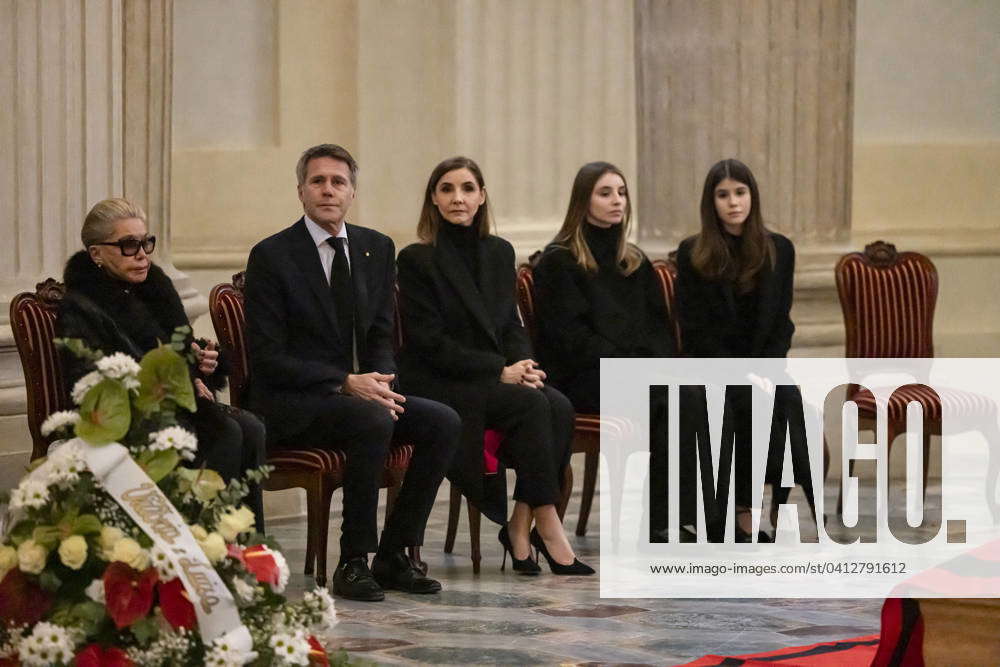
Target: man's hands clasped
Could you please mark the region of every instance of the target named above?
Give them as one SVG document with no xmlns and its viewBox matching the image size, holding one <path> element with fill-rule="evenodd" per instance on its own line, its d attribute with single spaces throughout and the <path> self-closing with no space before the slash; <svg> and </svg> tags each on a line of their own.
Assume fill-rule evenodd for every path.
<svg viewBox="0 0 1000 667">
<path fill-rule="evenodd" d="M 388 409 L 393 420 L 398 420 L 398 415 L 405 411 L 402 405 L 406 400 L 404 396 L 395 392 L 391 388 L 391 383 L 395 378 L 395 374 L 385 374 L 374 372 L 360 374 L 349 374 L 344 381 L 341 391 L 345 394 L 352 395 L 381 404 Z"/>
</svg>

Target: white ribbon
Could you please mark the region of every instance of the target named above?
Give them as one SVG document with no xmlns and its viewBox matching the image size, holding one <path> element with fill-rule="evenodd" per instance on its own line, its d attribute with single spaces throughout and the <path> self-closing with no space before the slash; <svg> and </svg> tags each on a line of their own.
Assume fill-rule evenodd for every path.
<svg viewBox="0 0 1000 667">
<path fill-rule="evenodd" d="M 218 638 L 223 638 L 232 646 L 248 653 L 253 649 L 251 635 L 241 620 L 234 600 L 228 589 L 196 541 L 184 519 L 166 496 L 132 458 L 127 448 L 117 443 L 93 446 L 76 437 L 60 446 L 78 448 L 95 478 L 170 559 L 194 607 L 203 643 L 208 647 Z M 29 474 L 29 478 L 47 479 L 50 464 L 48 460 Z"/>
</svg>

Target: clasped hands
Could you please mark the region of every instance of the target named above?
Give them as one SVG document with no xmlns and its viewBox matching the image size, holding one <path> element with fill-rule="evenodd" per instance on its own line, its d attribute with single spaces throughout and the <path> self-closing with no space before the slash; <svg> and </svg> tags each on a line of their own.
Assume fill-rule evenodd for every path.
<svg viewBox="0 0 1000 667">
<path fill-rule="evenodd" d="M 341 389 L 342 393 L 356 396 L 363 399 L 373 401 L 387 408 L 393 420 L 398 420 L 399 416 L 405 410 L 401 404 L 407 399 L 402 395 L 395 392 L 391 389 L 391 383 L 395 378 L 395 374 L 385 374 L 374 372 L 361 374 L 347 374 Z"/>
<path fill-rule="evenodd" d="M 500 380 L 502 383 L 519 384 L 539 389 L 545 386 L 543 381 L 548 377 L 533 359 L 524 359 L 508 366 L 504 367 L 501 373 Z"/>
<path fill-rule="evenodd" d="M 204 349 L 194 342 L 191 343 L 191 348 L 195 354 L 198 363 L 197 370 L 207 376 L 213 374 L 218 367 L 218 359 L 219 353 L 216 348 L 217 344 L 213 341 L 208 343 Z M 201 379 L 195 378 L 193 382 L 197 393 L 201 397 L 211 401 L 215 400 L 213 393 L 207 387 Z"/>
</svg>

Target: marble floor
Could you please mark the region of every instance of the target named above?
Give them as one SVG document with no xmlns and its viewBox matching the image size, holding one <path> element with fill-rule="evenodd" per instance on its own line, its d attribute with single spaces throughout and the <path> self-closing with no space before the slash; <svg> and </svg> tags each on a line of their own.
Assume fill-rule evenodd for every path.
<svg viewBox="0 0 1000 667">
<path fill-rule="evenodd" d="M 425 596 L 389 592 L 384 602 L 368 603 L 337 600 L 338 625 L 328 638 L 328 647 L 346 650 L 353 664 L 403 665 L 424 664 L 470 665 L 481 664 L 549 665 L 675 665 L 708 654 L 740 654 L 874 634 L 878 634 L 881 600 L 725 599 L 699 600 L 662 599 L 600 600 L 598 577 L 556 577 L 546 572 L 532 579 L 499 570 L 502 553 L 492 524 L 483 519 L 482 570 L 479 576 L 473 575 L 464 507 L 454 554 L 443 554 L 448 504 L 448 483 L 444 482 L 428 526 L 422 556 L 444 587 L 442 594 Z M 293 571 L 288 594 L 297 596 L 313 582 L 302 574 L 305 545 L 305 519 L 271 524 L 267 530 L 280 541 Z M 580 558 L 599 569 L 599 502 L 596 498 L 586 537 L 570 537 Z M 337 559 L 340 494 L 334 496 L 329 562 L 331 575 Z M 566 516 L 566 527 L 576 527 L 581 470 L 576 470 L 577 485 Z M 575 456 L 574 467 L 582 464 L 582 457 Z"/>
</svg>

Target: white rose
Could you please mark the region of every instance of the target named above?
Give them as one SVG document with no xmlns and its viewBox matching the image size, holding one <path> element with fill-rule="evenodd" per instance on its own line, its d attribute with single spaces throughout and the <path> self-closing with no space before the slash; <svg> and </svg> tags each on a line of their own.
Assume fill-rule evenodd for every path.
<svg viewBox="0 0 1000 667">
<path fill-rule="evenodd" d="M 19 566 L 22 571 L 32 574 L 39 574 L 44 569 L 48 555 L 48 551 L 42 546 L 31 539 L 24 541 L 18 548 L 17 551 Z"/>
<path fill-rule="evenodd" d="M 221 515 L 218 523 L 217 530 L 227 542 L 233 542 L 239 534 L 248 530 L 254 525 L 254 513 L 247 506 L 242 506 L 237 509 L 229 511 Z"/>
<path fill-rule="evenodd" d="M 87 587 L 84 591 L 88 598 L 103 605 L 106 604 L 105 591 L 104 583 L 102 579 L 94 579 Z"/>
<path fill-rule="evenodd" d="M 227 549 L 225 541 L 219 533 L 214 532 L 207 535 L 204 540 L 199 541 L 199 544 L 203 550 L 207 558 L 214 564 L 222 561 L 227 556 Z"/>
<path fill-rule="evenodd" d="M 118 528 L 111 526 L 103 526 L 101 530 L 100 539 L 101 556 L 104 560 L 113 561 L 112 554 L 114 547 L 124 536 L 123 532 Z"/>
<path fill-rule="evenodd" d="M 149 565 L 149 554 L 132 538 L 124 537 L 115 544 L 111 554 L 111 560 L 123 562 L 135 569 L 141 571 L 145 570 Z"/>
<path fill-rule="evenodd" d="M 80 569 L 87 559 L 88 546 L 85 538 L 79 535 L 73 535 L 61 541 L 58 551 L 62 563 L 71 569 L 76 570 Z"/>
<path fill-rule="evenodd" d="M 0 546 L 0 581 L 4 578 L 9 571 L 18 565 L 18 559 L 17 550 L 10 546 L 2 545 L 4 546 Z"/>
</svg>

